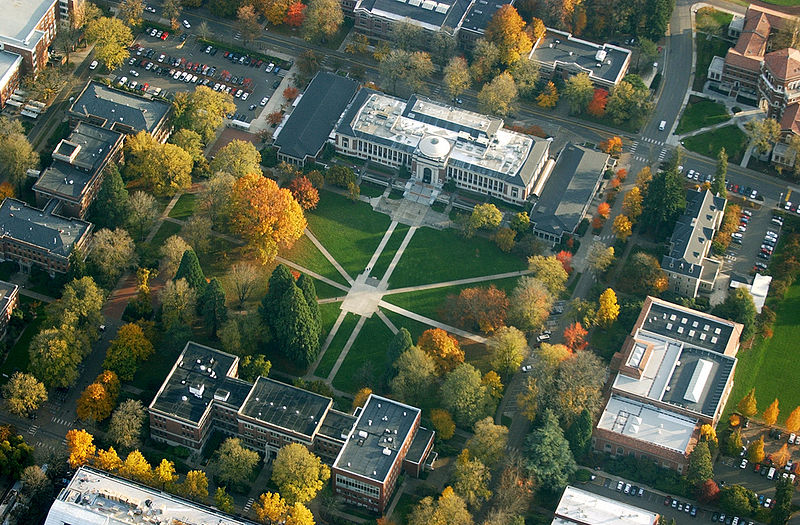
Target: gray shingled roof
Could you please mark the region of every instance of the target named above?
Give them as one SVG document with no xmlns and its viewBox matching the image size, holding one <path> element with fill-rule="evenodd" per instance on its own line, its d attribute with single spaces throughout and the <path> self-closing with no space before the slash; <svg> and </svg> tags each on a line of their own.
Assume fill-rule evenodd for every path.
<svg viewBox="0 0 800 525">
<path fill-rule="evenodd" d="M 107 120 L 103 127 L 110 128 L 116 122 L 129 126 L 138 131 L 144 130 L 152 133 L 170 110 L 170 105 L 158 100 L 146 98 L 112 88 L 98 82 L 90 81 L 84 90 L 70 108 L 70 112 L 86 117 L 94 116 Z"/>
<path fill-rule="evenodd" d="M 688 190 L 686 198 L 687 204 L 684 214 L 677 220 L 670 242 L 670 252 L 662 258 L 662 267 L 676 273 L 694 277 L 701 277 L 703 256 L 707 251 L 704 245 L 713 241 L 715 213 L 725 208 L 725 199 L 714 195 L 708 190 Z"/>
<path fill-rule="evenodd" d="M 0 205 L 0 237 L 9 237 L 35 246 L 61 256 L 68 257 L 75 242 L 79 239 L 91 228 L 91 224 L 83 220 L 63 218 L 52 213 L 53 204 L 49 203 L 45 210 L 34 208 L 21 201 L 7 197 Z"/>
</svg>

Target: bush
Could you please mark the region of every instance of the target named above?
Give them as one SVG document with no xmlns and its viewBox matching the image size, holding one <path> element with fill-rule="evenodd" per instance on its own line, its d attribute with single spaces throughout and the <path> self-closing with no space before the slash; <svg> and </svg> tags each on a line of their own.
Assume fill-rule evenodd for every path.
<svg viewBox="0 0 800 525">
<path fill-rule="evenodd" d="M 582 483 L 585 483 L 591 480 L 591 475 L 592 475 L 590 471 L 586 469 L 580 469 L 575 472 L 574 477 L 575 481 Z"/>
</svg>

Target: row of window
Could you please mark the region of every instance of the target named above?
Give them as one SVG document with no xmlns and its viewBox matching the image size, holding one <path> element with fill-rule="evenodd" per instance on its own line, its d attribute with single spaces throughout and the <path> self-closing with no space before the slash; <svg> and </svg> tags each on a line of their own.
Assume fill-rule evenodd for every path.
<svg viewBox="0 0 800 525">
<path fill-rule="evenodd" d="M 380 488 L 374 485 L 365 483 L 359 480 L 357 480 L 338 474 L 336 476 L 336 484 L 351 491 L 363 494 L 376 498 L 380 498 Z"/>
<path fill-rule="evenodd" d="M 353 149 L 365 155 L 371 155 L 396 164 L 408 165 L 410 162 L 410 157 L 407 153 L 403 153 L 391 148 L 374 144 L 368 141 L 363 141 L 354 139 Z M 342 147 L 349 150 L 349 139 L 342 137 Z"/>
</svg>

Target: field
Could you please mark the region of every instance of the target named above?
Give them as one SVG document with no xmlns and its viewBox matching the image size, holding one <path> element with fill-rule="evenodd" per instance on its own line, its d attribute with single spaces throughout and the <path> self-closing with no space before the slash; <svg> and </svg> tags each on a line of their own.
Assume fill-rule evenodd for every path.
<svg viewBox="0 0 800 525">
<path fill-rule="evenodd" d="M 393 335 L 389 329 L 377 315 L 373 315 L 371 318 L 367 319 L 359 334 L 350 349 L 333 381 L 333 387 L 349 392 L 354 393 L 363 386 L 369 386 L 375 390 L 380 386 L 381 378 L 385 368 L 385 354 Z"/>
<path fill-rule="evenodd" d="M 322 378 L 327 378 L 331 371 L 343 348 L 353 331 L 358 319 L 358 317 L 351 313 L 347 313 L 331 343 L 322 358 L 315 372 L 315 375 Z M 327 330 L 325 336 L 327 338 Z"/>
<path fill-rule="evenodd" d="M 778 421 L 782 422 L 794 408 L 800 405 L 800 389 L 789 386 L 795 383 L 793 378 L 800 376 L 800 352 L 796 343 L 800 338 L 800 326 L 797 315 L 800 308 L 800 283 L 795 283 L 788 291 L 785 299 L 776 309 L 777 318 L 774 327 L 774 336 L 770 339 L 761 341 L 751 349 L 739 349 L 734 386 L 726 408 L 728 414 L 734 411 L 739 401 L 755 386 L 759 414 L 775 399 L 778 398 L 781 411 Z"/>
<path fill-rule="evenodd" d="M 731 117 L 728 114 L 724 105 L 717 102 L 696 97 L 691 97 L 690 100 L 683 113 L 676 129 L 676 134 L 682 134 L 716 124 L 728 121 Z"/>
<path fill-rule="evenodd" d="M 745 133 L 735 125 L 729 125 L 723 127 L 690 137 L 684 139 L 683 144 L 687 149 L 714 159 L 716 158 L 720 149 L 724 147 L 731 163 L 739 163 L 743 156 L 747 146 L 748 138 Z"/>
<path fill-rule="evenodd" d="M 195 194 L 185 193 L 180 196 L 168 215 L 169 217 L 177 219 L 187 219 L 194 214 L 196 203 L 196 198 Z"/>
<path fill-rule="evenodd" d="M 345 280 L 334 267 L 317 248 L 309 238 L 304 235 L 295 244 L 290 251 L 283 254 L 282 257 L 327 278 L 346 286 Z"/>
<path fill-rule="evenodd" d="M 695 71 L 697 72 L 694 78 L 693 89 L 697 91 L 701 91 L 706 81 L 708 68 L 714 55 L 724 57 L 731 44 L 728 42 L 719 38 L 709 36 L 704 33 L 697 33 L 697 37 L 695 41 L 697 57 Z"/>
</svg>

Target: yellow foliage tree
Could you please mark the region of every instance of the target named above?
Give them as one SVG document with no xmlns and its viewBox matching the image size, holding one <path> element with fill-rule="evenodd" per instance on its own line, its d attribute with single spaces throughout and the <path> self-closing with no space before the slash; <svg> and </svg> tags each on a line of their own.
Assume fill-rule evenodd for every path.
<svg viewBox="0 0 800 525">
<path fill-rule="evenodd" d="M 700 435 L 703 440 L 710 442 L 717 443 L 718 441 L 717 435 L 715 430 L 713 426 L 709 424 L 703 424 L 700 429 Z"/>
<path fill-rule="evenodd" d="M 202 471 L 198 470 L 194 470 L 188 472 L 181 486 L 181 493 L 190 498 L 202 500 L 208 497 L 208 480 L 206 474 Z"/>
<path fill-rule="evenodd" d="M 788 449 L 788 444 L 784 443 L 782 447 L 776 452 L 771 455 L 771 457 L 776 467 L 781 468 L 786 465 L 786 464 L 791 457 L 791 453 Z"/>
<path fill-rule="evenodd" d="M 612 227 L 615 234 L 618 239 L 622 241 L 626 241 L 632 233 L 632 222 L 626 215 L 620 214 L 615 217 Z"/>
<path fill-rule="evenodd" d="M 280 492 L 286 499 L 287 503 L 304 503 L 314 498 L 330 477 L 330 468 L 304 446 L 298 443 L 293 443 L 283 447 L 279 450 L 276 458 L 273 463 L 272 481 L 278 486 Z"/>
<path fill-rule="evenodd" d="M 747 457 L 749 461 L 757 463 L 763 461 L 765 456 L 763 435 L 757 440 L 753 440 L 747 448 Z"/>
<path fill-rule="evenodd" d="M 642 212 L 642 205 L 643 199 L 640 187 L 635 187 L 626 193 L 623 199 L 623 211 L 632 221 L 636 221 Z"/>
<path fill-rule="evenodd" d="M 786 427 L 789 432 L 797 432 L 800 428 L 800 405 L 791 412 L 786 421 Z"/>
<path fill-rule="evenodd" d="M 139 450 L 134 450 L 129 453 L 119 470 L 119 474 L 124 477 L 145 483 L 151 482 L 153 477 L 153 471 L 152 467 L 147 461 Z"/>
<path fill-rule="evenodd" d="M 280 249 L 290 249 L 302 235 L 307 224 L 301 207 L 288 189 L 278 187 L 276 182 L 259 174 L 249 174 L 237 179 L 231 192 L 231 221 L 234 232 L 245 238 L 250 246 L 256 251 L 261 261 L 265 264 L 272 261 Z"/>
<path fill-rule="evenodd" d="M 543 91 L 537 97 L 537 103 L 540 107 L 545 108 L 551 108 L 555 107 L 558 101 L 558 92 L 553 82 L 552 81 L 547 83 Z"/>
<path fill-rule="evenodd" d="M 281 496 L 276 493 L 267 492 L 260 495 L 258 502 L 253 503 L 253 509 L 258 519 L 263 522 L 268 523 L 277 523 L 283 519 L 288 509 L 288 506 Z"/>
<path fill-rule="evenodd" d="M 71 467 L 74 468 L 87 464 L 94 455 L 97 447 L 93 444 L 93 436 L 84 430 L 73 429 L 67 432 L 66 437 L 69 456 L 68 461 Z"/>
<path fill-rule="evenodd" d="M 457 366 L 464 361 L 464 353 L 456 339 L 440 328 L 429 329 L 422 333 L 417 343 L 418 347 L 427 353 L 433 358 L 438 374 L 442 375 L 452 370 Z"/>
<path fill-rule="evenodd" d="M 607 327 L 614 323 L 618 316 L 620 311 L 620 307 L 617 301 L 617 297 L 613 289 L 608 288 L 600 295 L 599 302 L 599 306 L 596 314 L 598 324 Z"/>
<path fill-rule="evenodd" d="M 486 387 L 486 392 L 490 397 L 498 400 L 502 398 L 504 385 L 502 384 L 500 376 L 495 371 L 491 370 L 485 373 L 481 381 L 482 385 Z"/>
<path fill-rule="evenodd" d="M 498 47 L 500 61 L 507 65 L 513 64 L 529 53 L 532 47 L 532 41 L 525 29 L 526 24 L 515 8 L 510 4 L 505 4 L 496 11 L 487 25 L 485 32 L 486 39 Z"/>
<path fill-rule="evenodd" d="M 455 429 L 455 424 L 450 413 L 442 409 L 433 409 L 431 412 L 431 421 L 439 437 L 444 440 L 448 440 L 453 437 Z"/>
<path fill-rule="evenodd" d="M 77 402 L 76 411 L 79 418 L 86 421 L 101 421 L 107 418 L 112 412 L 114 407 L 113 400 L 103 385 L 96 383 L 91 383 L 84 391 Z"/>
<path fill-rule="evenodd" d="M 94 466 L 99 469 L 109 472 L 115 472 L 122 466 L 122 462 L 112 445 L 108 450 L 98 450 L 93 462 Z"/>
<path fill-rule="evenodd" d="M 363 407 L 370 395 L 373 393 L 371 388 L 365 387 L 359 390 L 356 394 L 353 401 L 352 405 L 352 409 L 354 412 L 357 407 Z"/>
<path fill-rule="evenodd" d="M 757 412 L 757 401 L 755 395 L 755 388 L 752 388 L 750 392 L 737 404 L 737 409 L 741 415 L 748 418 L 754 416 Z"/>
<path fill-rule="evenodd" d="M 729 425 L 734 428 L 739 426 L 741 421 L 740 420 L 740 416 L 737 414 L 732 414 L 729 419 Z"/>
<path fill-rule="evenodd" d="M 284 523 L 284 525 L 314 525 L 314 518 L 312 513 L 302 503 L 294 503 L 288 510 Z"/>
<path fill-rule="evenodd" d="M 154 470 L 154 475 L 156 480 L 160 485 L 163 490 L 168 485 L 176 481 L 177 477 L 174 464 L 173 462 L 166 459 L 163 459 L 156 467 Z"/>
<path fill-rule="evenodd" d="M 770 426 L 774 425 L 777 421 L 779 414 L 779 402 L 777 398 L 766 408 L 763 414 L 763 418 L 766 425 Z"/>
</svg>

